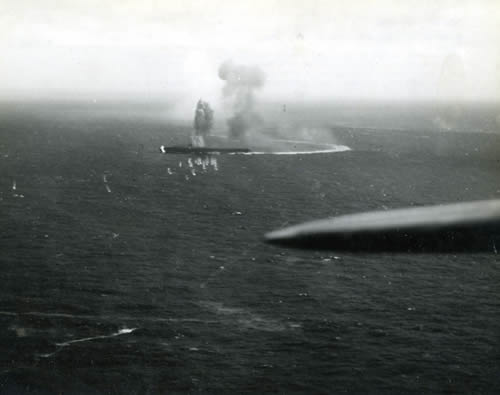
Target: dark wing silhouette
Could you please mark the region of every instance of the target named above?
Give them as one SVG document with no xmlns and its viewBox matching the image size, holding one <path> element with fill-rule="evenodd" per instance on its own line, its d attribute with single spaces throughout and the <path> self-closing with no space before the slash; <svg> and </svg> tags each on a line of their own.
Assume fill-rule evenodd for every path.
<svg viewBox="0 0 500 395">
<path fill-rule="evenodd" d="M 348 215 L 309 222 L 274 231 L 265 235 L 265 240 L 269 243 L 288 247 L 312 249 L 324 249 L 340 251 L 365 252 L 415 252 L 419 253 L 448 252 L 497 252 L 497 244 L 500 248 L 500 200 L 485 200 L 472 202 L 398 209 L 385 211 L 378 211 Z"/>
</svg>

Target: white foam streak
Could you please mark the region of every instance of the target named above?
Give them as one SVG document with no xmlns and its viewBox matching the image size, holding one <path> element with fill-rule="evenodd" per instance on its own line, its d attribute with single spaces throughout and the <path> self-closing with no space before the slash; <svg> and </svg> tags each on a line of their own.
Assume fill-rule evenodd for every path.
<svg viewBox="0 0 500 395">
<path fill-rule="evenodd" d="M 118 336 L 131 333 L 138 329 L 136 328 L 124 328 L 110 335 L 105 335 L 90 337 L 78 339 L 60 343 L 56 343 L 56 345 L 60 347 L 64 347 L 68 346 L 72 344 L 102 339 L 112 338 Z"/>
<path fill-rule="evenodd" d="M 66 342 L 56 343 L 56 347 L 60 347 L 55 351 L 51 353 L 40 354 L 37 356 L 44 358 L 48 358 L 54 355 L 59 352 L 65 347 L 67 347 L 73 344 L 103 339 L 113 338 L 114 337 L 132 333 L 139 328 L 123 328 L 114 333 L 110 335 L 104 335 L 84 338 L 72 340 Z"/>
<path fill-rule="evenodd" d="M 352 150 L 347 146 L 339 145 L 335 145 L 331 147 L 333 148 L 313 150 L 303 151 L 275 151 L 267 152 L 263 151 L 241 152 L 230 153 L 230 155 L 303 155 L 318 154 L 333 153 L 349 151 Z"/>
</svg>

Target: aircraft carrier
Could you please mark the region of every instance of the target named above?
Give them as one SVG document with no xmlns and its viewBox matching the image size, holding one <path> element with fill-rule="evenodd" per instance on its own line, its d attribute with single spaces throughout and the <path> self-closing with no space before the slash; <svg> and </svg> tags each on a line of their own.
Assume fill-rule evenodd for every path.
<svg viewBox="0 0 500 395">
<path fill-rule="evenodd" d="M 164 146 L 164 145 L 160 146 L 160 151 L 165 154 L 198 154 L 200 155 L 213 154 L 247 153 L 252 151 L 249 148 L 236 145 L 236 142 L 231 142 L 225 139 L 219 138 L 215 138 L 211 136 L 206 137 L 197 135 L 199 136 L 191 136 L 189 144 L 185 145 Z"/>
</svg>

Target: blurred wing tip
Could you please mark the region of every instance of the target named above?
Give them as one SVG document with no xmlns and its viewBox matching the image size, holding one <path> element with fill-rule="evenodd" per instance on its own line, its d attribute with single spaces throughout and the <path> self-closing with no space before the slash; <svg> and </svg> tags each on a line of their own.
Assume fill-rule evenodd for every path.
<svg viewBox="0 0 500 395">
<path fill-rule="evenodd" d="M 284 239 L 286 240 L 287 238 L 287 233 L 282 229 L 278 229 L 280 230 L 276 230 L 266 233 L 264 236 L 264 241 L 271 244 L 279 244 L 280 241 Z"/>
</svg>

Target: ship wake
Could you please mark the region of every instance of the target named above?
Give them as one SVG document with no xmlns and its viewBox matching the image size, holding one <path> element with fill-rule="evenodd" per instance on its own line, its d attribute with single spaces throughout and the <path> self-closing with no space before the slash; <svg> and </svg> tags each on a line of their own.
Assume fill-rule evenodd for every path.
<svg viewBox="0 0 500 395">
<path fill-rule="evenodd" d="M 247 152 L 240 152 L 230 153 L 233 155 L 299 155 L 322 154 L 343 152 L 347 151 L 351 151 L 351 148 L 345 145 L 329 143 L 315 143 L 304 140 L 294 140 L 274 139 L 269 141 L 272 143 L 271 148 L 263 150 L 258 149 Z"/>
</svg>

